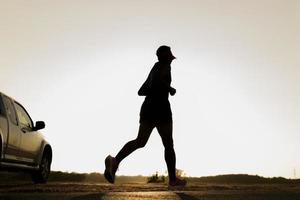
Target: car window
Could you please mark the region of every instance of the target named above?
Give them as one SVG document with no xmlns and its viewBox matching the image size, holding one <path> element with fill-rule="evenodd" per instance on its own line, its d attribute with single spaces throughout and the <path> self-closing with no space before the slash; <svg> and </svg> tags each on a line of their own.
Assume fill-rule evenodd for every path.
<svg viewBox="0 0 300 200">
<path fill-rule="evenodd" d="M 19 121 L 19 123 L 23 126 L 24 126 L 28 127 L 33 128 L 32 121 L 31 119 L 23 107 L 17 103 L 14 103 L 16 110 Z"/>
<path fill-rule="evenodd" d="M 8 116 L 11 122 L 17 125 L 17 119 L 15 109 L 14 109 L 12 101 L 7 97 L 5 96 L 4 95 L 3 99 L 6 109 L 7 116 Z"/>
</svg>

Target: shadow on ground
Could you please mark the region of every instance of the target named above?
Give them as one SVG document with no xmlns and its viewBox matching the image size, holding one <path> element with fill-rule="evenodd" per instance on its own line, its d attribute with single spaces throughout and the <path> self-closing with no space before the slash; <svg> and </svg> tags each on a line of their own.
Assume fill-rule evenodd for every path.
<svg viewBox="0 0 300 200">
<path fill-rule="evenodd" d="M 176 193 L 180 198 L 182 200 L 199 200 L 199 199 L 192 196 L 188 195 L 184 193 Z"/>
<path fill-rule="evenodd" d="M 98 200 L 103 199 L 101 198 L 105 195 L 102 193 L 94 193 L 96 194 L 92 194 L 82 195 L 71 198 L 71 200 Z"/>
</svg>

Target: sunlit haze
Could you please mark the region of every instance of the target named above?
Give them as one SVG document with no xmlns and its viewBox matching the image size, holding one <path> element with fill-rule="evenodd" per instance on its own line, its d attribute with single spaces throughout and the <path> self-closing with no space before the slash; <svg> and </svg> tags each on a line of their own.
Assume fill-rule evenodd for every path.
<svg viewBox="0 0 300 200">
<path fill-rule="evenodd" d="M 104 172 L 104 158 L 109 154 L 115 155 L 125 143 L 137 136 L 139 112 L 143 98 L 137 95 L 138 90 L 156 61 L 155 51 L 161 45 L 169 45 L 177 58 L 172 64 L 172 84 L 177 90 L 177 94 L 170 98 L 173 113 L 174 127 L 174 142 L 177 159 L 177 167 L 183 170 L 189 176 L 202 176 L 235 173 L 245 173 L 266 176 L 281 176 L 289 178 L 300 177 L 300 36 L 300 0 L 165 0 L 161 1 L 139 0 L 113 1 L 92 0 L 88 1 L 80 0 L 75 1 L 1 0 L 0 8 L 0 91 L 16 99 L 27 109 L 34 121 L 42 120 L 46 121 L 46 128 L 42 131 L 53 147 L 53 170 L 84 172 Z M 152 134 L 145 148 L 137 150 L 122 162 L 118 174 L 131 175 L 148 175 L 156 172 L 165 173 L 166 167 L 161 139 L 155 129 Z"/>
</svg>

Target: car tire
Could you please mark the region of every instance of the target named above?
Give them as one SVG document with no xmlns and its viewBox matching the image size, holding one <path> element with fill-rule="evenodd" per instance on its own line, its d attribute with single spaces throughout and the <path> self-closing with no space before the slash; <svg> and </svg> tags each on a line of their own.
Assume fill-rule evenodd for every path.
<svg viewBox="0 0 300 200">
<path fill-rule="evenodd" d="M 51 171 L 51 157 L 47 154 L 43 154 L 43 156 L 38 170 L 33 172 L 32 175 L 32 181 L 37 184 L 40 183 L 46 183 L 48 179 L 49 175 Z"/>
<path fill-rule="evenodd" d="M 2 139 L 0 135 L 0 163 L 2 159 Z"/>
</svg>

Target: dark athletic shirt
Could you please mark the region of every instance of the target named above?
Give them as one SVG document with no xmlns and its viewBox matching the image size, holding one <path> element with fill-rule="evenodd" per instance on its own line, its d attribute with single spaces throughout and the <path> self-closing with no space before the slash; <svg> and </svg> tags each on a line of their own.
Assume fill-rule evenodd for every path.
<svg viewBox="0 0 300 200">
<path fill-rule="evenodd" d="M 140 89 L 138 94 L 142 96 L 146 96 L 144 101 L 141 107 L 140 116 L 140 122 L 145 121 L 159 122 L 163 122 L 167 123 L 172 122 L 172 114 L 170 104 L 168 99 L 170 90 L 171 78 L 171 69 L 170 65 L 161 62 L 157 62 L 153 67 L 150 72 L 147 79 Z"/>
</svg>

